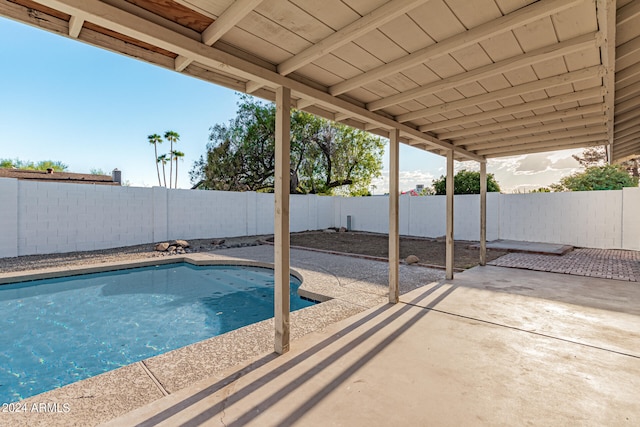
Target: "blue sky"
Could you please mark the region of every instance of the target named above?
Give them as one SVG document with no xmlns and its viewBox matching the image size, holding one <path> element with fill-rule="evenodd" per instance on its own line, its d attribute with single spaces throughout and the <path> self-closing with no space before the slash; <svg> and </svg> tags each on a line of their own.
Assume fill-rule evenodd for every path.
<svg viewBox="0 0 640 427">
<path fill-rule="evenodd" d="M 2 100 L 0 107 L 0 157 L 33 161 L 54 160 L 67 164 L 72 172 L 88 173 L 92 169 L 101 169 L 108 172 L 115 168 L 121 169 L 124 180 L 135 186 L 157 186 L 153 149 L 147 141 L 147 135 L 174 129 L 182 138 L 175 148 L 185 153 L 184 161 L 179 164 L 178 188 L 191 188 L 188 173 L 195 160 L 205 153 L 210 126 L 230 120 L 235 114 L 238 96 L 231 90 L 19 23 L 0 18 L 0 52 L 4 63 L 0 85 Z M 563 152 L 552 156 L 547 154 L 493 161 L 489 162 L 488 171 L 495 174 L 503 188 L 508 192 L 546 185 L 575 170 L 577 164 L 570 157 L 570 153 Z M 401 189 L 408 190 L 419 184 L 430 185 L 431 181 L 444 173 L 445 159 L 402 144 L 400 154 Z M 375 182 L 378 194 L 388 189 L 388 157 L 385 153 L 383 177 Z M 167 143 L 159 147 L 159 153 L 169 152 Z M 459 163 L 457 169 L 467 166 Z M 468 167 L 476 168 L 471 162 Z"/>
</svg>

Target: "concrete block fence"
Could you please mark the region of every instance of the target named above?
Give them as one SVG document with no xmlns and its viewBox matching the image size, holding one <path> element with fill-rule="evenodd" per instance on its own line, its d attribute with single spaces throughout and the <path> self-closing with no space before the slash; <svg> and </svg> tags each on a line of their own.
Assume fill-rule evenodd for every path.
<svg viewBox="0 0 640 427">
<path fill-rule="evenodd" d="M 273 233 L 273 195 L 253 192 L 242 193 L 155 188 L 144 188 L 33 182 L 0 178 L 0 257 L 103 249 L 182 238 L 231 237 Z M 567 244 L 583 247 L 640 250 L 640 188 L 631 188 L 618 191 L 520 194 L 487 194 L 487 240 L 507 239 Z M 350 198 L 309 195 L 292 195 L 290 206 L 290 228 L 292 232 L 347 226 L 347 217 L 351 216 L 351 225 L 354 230 L 384 233 L 388 231 L 388 198 L 384 196 Z M 400 200 L 400 231 L 403 235 L 438 237 L 445 234 L 445 196 L 418 197 L 402 196 Z M 479 197 L 475 195 L 455 196 L 455 239 L 479 240 Z"/>
</svg>

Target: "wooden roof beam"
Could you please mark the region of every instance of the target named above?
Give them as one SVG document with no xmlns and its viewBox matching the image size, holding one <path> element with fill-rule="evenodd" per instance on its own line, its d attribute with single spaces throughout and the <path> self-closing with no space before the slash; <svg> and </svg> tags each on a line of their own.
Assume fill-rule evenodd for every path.
<svg viewBox="0 0 640 427">
<path fill-rule="evenodd" d="M 621 124 L 626 121 L 634 119 L 638 117 L 638 113 L 639 112 L 631 110 L 633 111 L 629 111 L 622 113 L 617 114 L 615 115 L 615 119 L 616 131 L 618 128 L 619 124 Z"/>
<path fill-rule="evenodd" d="M 420 132 L 431 131 L 437 129 L 443 129 L 470 123 L 477 122 L 527 111 L 531 111 L 542 108 L 553 107 L 570 102 L 575 102 L 604 95 L 604 88 L 599 87 L 587 89 L 545 99 L 514 105 L 508 107 L 496 109 L 461 117 L 428 124 L 419 127 Z"/>
<path fill-rule="evenodd" d="M 84 24 L 85 20 L 81 15 L 72 15 L 69 21 L 69 36 L 72 38 L 78 38 L 79 35 L 82 28 Z"/>
<path fill-rule="evenodd" d="M 604 96 L 604 102 L 607 108 L 607 145 L 612 145 L 614 136 L 615 89 L 616 78 L 615 73 L 616 51 L 615 41 L 616 29 L 616 0 L 597 0 L 596 3 L 599 31 L 604 35 L 604 40 L 600 47 L 601 61 L 606 70 L 606 74 L 603 81 L 606 92 Z"/>
<path fill-rule="evenodd" d="M 459 155 L 471 160 L 482 161 L 482 157 L 409 126 L 397 122 L 391 118 L 368 110 L 359 105 L 340 98 L 334 97 L 325 91 L 310 86 L 299 81 L 278 74 L 274 69 L 260 65 L 207 45 L 163 26 L 144 19 L 129 12 L 119 9 L 97 0 L 39 0 L 41 3 L 70 15 L 85 13 L 88 20 L 104 27 L 141 41 L 190 58 L 213 71 L 220 70 L 248 81 L 255 81 L 269 87 L 280 86 L 289 87 L 296 97 L 314 100 L 317 105 L 326 106 L 331 110 L 349 114 L 355 119 L 378 124 L 384 128 L 397 128 L 406 137 L 424 140 L 429 146 L 455 151 Z"/>
<path fill-rule="evenodd" d="M 210 25 L 202 32 L 201 39 L 204 44 L 211 46 L 261 3 L 264 0 L 234 0 L 228 8 Z M 176 63 L 175 67 L 176 71 L 182 71 L 194 60 L 183 56 L 179 56 L 175 59 Z"/>
<path fill-rule="evenodd" d="M 245 85 L 245 92 L 249 94 L 251 94 L 264 87 L 264 86 L 261 82 L 248 81 Z"/>
<path fill-rule="evenodd" d="M 614 145 L 614 157 L 619 157 L 634 156 L 636 157 L 640 155 L 640 135 L 637 135 L 635 139 L 632 141 L 623 145 Z M 615 156 L 616 153 L 619 156 Z"/>
<path fill-rule="evenodd" d="M 639 95 L 625 101 L 617 103 L 615 106 L 615 113 L 620 114 L 627 112 L 631 110 L 637 110 L 640 106 L 640 95 Z"/>
<path fill-rule="evenodd" d="M 332 95 L 338 95 L 393 74 L 401 72 L 419 64 L 428 62 L 488 39 L 502 33 L 509 31 L 579 4 L 581 0 L 543 0 L 522 8 L 511 13 L 419 50 L 396 60 L 380 66 L 343 82 L 331 86 L 329 90 Z"/>
<path fill-rule="evenodd" d="M 441 133 L 437 136 L 443 140 L 448 140 L 455 139 L 466 136 L 479 134 L 502 130 L 550 121 L 563 120 L 573 117 L 598 113 L 602 113 L 605 109 L 604 105 L 600 104 L 594 104 L 583 107 L 579 107 L 567 109 L 539 115 L 499 122 L 487 125 L 477 126 L 449 132 Z"/>
<path fill-rule="evenodd" d="M 533 147 L 527 150 L 518 150 L 495 153 L 486 157 L 493 158 L 506 157 L 524 155 L 545 152 L 555 152 L 561 150 L 581 148 L 604 145 L 603 139 L 607 136 L 603 136 L 602 140 L 595 138 L 577 138 L 565 141 L 558 141 L 550 145 L 544 145 Z"/>
<path fill-rule="evenodd" d="M 616 103 L 623 102 L 632 97 L 634 97 L 640 94 L 640 81 L 637 82 L 626 87 L 621 89 L 619 88 L 616 89 Z"/>
<path fill-rule="evenodd" d="M 615 87 L 625 87 L 631 84 L 635 83 L 639 80 L 640 72 L 640 61 L 630 66 L 618 71 L 615 76 Z"/>
<path fill-rule="evenodd" d="M 632 111 L 628 113 L 630 113 L 635 114 L 628 120 L 627 120 L 620 122 L 616 119 L 615 128 L 615 132 L 620 132 L 633 127 L 640 125 L 640 116 L 637 112 L 633 111 Z"/>
<path fill-rule="evenodd" d="M 595 134 L 595 133 L 602 134 L 606 133 L 606 126 L 604 125 L 581 128 L 568 131 L 564 131 L 533 135 L 521 138 L 513 138 L 506 140 L 496 141 L 469 146 L 467 149 L 477 152 L 482 152 L 485 150 L 493 150 L 497 149 L 535 143 L 544 141 L 548 141 Z"/>
<path fill-rule="evenodd" d="M 285 75 L 289 74 L 321 57 L 326 55 L 335 50 L 368 33 L 402 15 L 429 0 L 396 0 L 389 1 L 366 15 L 342 28 L 329 36 L 278 65 L 278 73 Z"/>
<path fill-rule="evenodd" d="M 637 141 L 640 136 L 640 126 L 636 126 L 624 131 L 628 133 L 623 136 L 616 136 L 616 141 L 614 144 L 614 148 L 618 148 L 618 147 L 630 145 L 632 143 Z"/>
<path fill-rule="evenodd" d="M 529 93 L 564 85 L 597 77 L 602 77 L 605 72 L 604 67 L 598 66 L 594 66 L 588 68 L 551 77 L 475 96 L 403 114 L 396 117 L 396 121 L 405 122 L 419 118 L 424 118 L 464 108 L 515 96 L 520 96 Z"/>
<path fill-rule="evenodd" d="M 628 137 L 630 135 L 637 133 L 640 129 L 640 125 L 639 125 L 620 131 L 616 131 L 615 134 L 615 139 L 616 143 L 622 138 Z"/>
<path fill-rule="evenodd" d="M 633 1 L 616 11 L 616 15 L 617 25 L 621 25 L 625 24 L 635 18 L 640 16 L 640 2 Z"/>
<path fill-rule="evenodd" d="M 572 138 L 563 138 L 554 140 L 528 144 L 521 149 L 510 147 L 512 146 L 488 150 L 478 151 L 478 154 L 482 154 L 488 158 L 528 154 L 547 151 L 556 151 L 564 149 L 575 148 L 597 145 L 602 145 L 606 144 L 606 132 L 601 132 L 603 133 Z"/>
<path fill-rule="evenodd" d="M 603 125 L 606 121 L 606 115 L 583 118 L 567 121 L 544 124 L 539 124 L 539 126 L 522 128 L 509 131 L 484 135 L 471 138 L 456 140 L 453 144 L 465 147 L 472 150 L 479 149 L 479 147 L 491 141 L 502 140 L 528 135 L 551 131 L 596 125 Z"/>
<path fill-rule="evenodd" d="M 419 87 L 368 103 L 365 107 L 372 111 L 378 110 L 423 96 L 450 89 L 485 78 L 490 77 L 547 60 L 564 56 L 573 53 L 598 46 L 600 42 L 599 32 L 579 36 L 572 39 L 544 47 L 462 73 Z"/>
</svg>

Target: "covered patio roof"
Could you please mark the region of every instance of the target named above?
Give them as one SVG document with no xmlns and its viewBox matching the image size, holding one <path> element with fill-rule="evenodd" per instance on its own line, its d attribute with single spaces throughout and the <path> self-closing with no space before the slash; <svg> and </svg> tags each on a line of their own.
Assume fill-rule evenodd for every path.
<svg viewBox="0 0 640 427">
<path fill-rule="evenodd" d="M 239 91 L 276 101 L 274 247 L 275 269 L 275 350 L 280 354 L 289 351 L 289 231 L 290 111 L 293 107 L 389 138 L 390 189 L 389 206 L 389 302 L 399 302 L 399 146 L 400 142 L 447 157 L 446 277 L 452 280 L 454 247 L 453 194 L 454 159 L 480 161 L 480 265 L 486 262 L 486 162 L 488 158 L 600 145 L 608 146 L 610 162 L 640 155 L 640 17 L 640 0 L 611 0 L 105 0 L 0 0 L 0 15 Z"/>
<path fill-rule="evenodd" d="M 613 162 L 640 155 L 640 25 L 640 2 L 627 0 L 357 0 L 45 0 L 0 0 L 0 15 L 246 93 L 274 101 L 277 87 L 290 87 L 293 107 L 384 136 L 398 128 L 401 142 L 442 155 L 453 148 L 455 160 L 471 160 L 607 144 Z"/>
</svg>

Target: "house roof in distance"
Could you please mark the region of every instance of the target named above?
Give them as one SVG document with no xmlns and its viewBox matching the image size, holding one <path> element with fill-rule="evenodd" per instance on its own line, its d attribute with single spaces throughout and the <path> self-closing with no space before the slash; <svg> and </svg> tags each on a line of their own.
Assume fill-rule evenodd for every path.
<svg viewBox="0 0 640 427">
<path fill-rule="evenodd" d="M 22 180 L 71 183 L 82 184 L 113 185 L 121 185 L 117 182 L 114 182 L 111 176 L 107 175 L 99 175 L 64 172 L 55 172 L 7 168 L 0 168 L 0 178 L 14 178 Z"/>
</svg>

